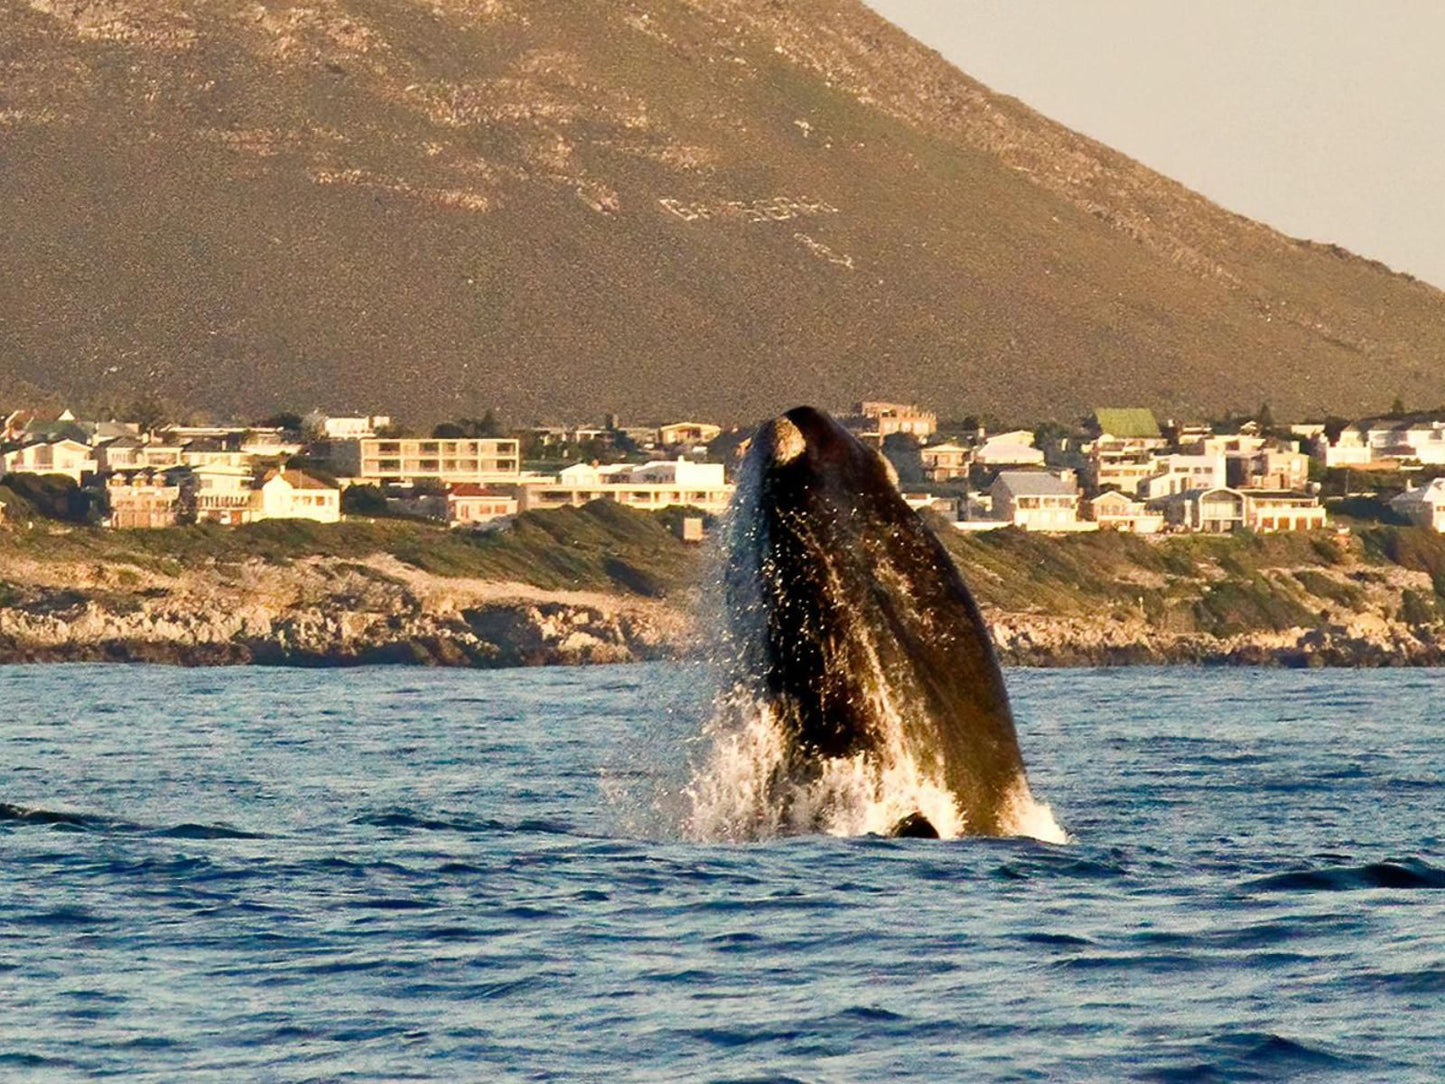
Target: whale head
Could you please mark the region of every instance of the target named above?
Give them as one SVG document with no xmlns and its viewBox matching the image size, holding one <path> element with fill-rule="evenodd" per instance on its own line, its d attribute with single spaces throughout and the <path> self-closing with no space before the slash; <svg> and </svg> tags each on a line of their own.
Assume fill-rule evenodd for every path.
<svg viewBox="0 0 1445 1084">
<path fill-rule="evenodd" d="M 1024 778 L 1007 694 L 985 624 L 951 557 L 898 490 L 896 475 L 878 451 L 866 445 L 824 411 L 801 406 L 761 425 L 745 455 L 733 511 L 724 580 L 730 643 L 741 682 L 770 707 L 788 739 L 784 773 L 803 780 L 842 760 L 908 761 L 919 771 L 933 773 L 952 794 L 970 834 L 999 834 L 1006 805 Z"/>
</svg>

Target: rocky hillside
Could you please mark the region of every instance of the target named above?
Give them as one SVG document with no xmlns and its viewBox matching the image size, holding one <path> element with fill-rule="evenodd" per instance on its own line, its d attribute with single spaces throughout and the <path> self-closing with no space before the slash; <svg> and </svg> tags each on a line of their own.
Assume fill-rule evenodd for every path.
<svg viewBox="0 0 1445 1084">
<path fill-rule="evenodd" d="M 1332 247 L 1294 241 L 1240 217 L 983 87 L 851 0 L 0 0 L 0 397 L 56 396 L 120 405 L 147 391 L 220 411 L 370 407 L 424 420 L 498 407 L 507 416 L 698 413 L 745 420 L 803 401 L 842 402 L 867 394 L 922 399 L 945 413 L 1070 416 L 1102 401 L 1142 402 L 1184 414 L 1271 402 L 1276 410 L 1352 410 L 1445 400 L 1445 294 Z"/>
<path fill-rule="evenodd" d="M 704 652 L 716 617 L 699 602 L 709 565 L 706 552 L 680 544 L 658 519 L 603 503 L 585 509 L 527 514 L 512 532 L 471 540 L 420 524 L 384 523 L 322 527 L 271 522 L 238 529 L 125 532 L 37 527 L 0 531 L 0 662 L 103 660 L 321 665 L 409 663 L 482 667 L 627 661 Z M 1376 528 L 1351 538 L 1318 536 L 1138 538 L 1112 535 L 1042 538 L 1011 531 L 979 536 L 945 536 L 981 604 L 1005 662 L 1032 665 L 1221 662 L 1297 665 L 1445 665 L 1445 537 L 1413 529 Z"/>
</svg>

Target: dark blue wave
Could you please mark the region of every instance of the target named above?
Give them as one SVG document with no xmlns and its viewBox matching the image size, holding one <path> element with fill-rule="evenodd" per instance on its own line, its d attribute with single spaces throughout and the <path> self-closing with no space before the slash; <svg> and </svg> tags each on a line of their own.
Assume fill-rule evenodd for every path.
<svg viewBox="0 0 1445 1084">
<path fill-rule="evenodd" d="M 1337 866 L 1289 871 L 1249 881 L 1243 887 L 1262 892 L 1331 892 L 1376 889 L 1404 890 L 1445 888 L 1445 870 L 1431 865 L 1419 859 L 1396 860 L 1349 866 Z"/>
</svg>

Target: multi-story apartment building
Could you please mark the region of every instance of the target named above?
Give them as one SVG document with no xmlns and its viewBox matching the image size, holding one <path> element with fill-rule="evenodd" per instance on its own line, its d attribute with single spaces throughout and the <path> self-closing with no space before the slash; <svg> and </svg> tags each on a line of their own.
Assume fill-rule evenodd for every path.
<svg viewBox="0 0 1445 1084">
<path fill-rule="evenodd" d="M 1197 489 L 1211 489 L 1227 485 L 1228 480 L 1227 457 L 1223 453 L 1203 455 L 1170 454 L 1152 456 L 1153 473 L 1141 481 L 1134 493 L 1146 500 L 1153 500 Z"/>
<path fill-rule="evenodd" d="M 253 518 L 253 473 L 248 467 L 206 466 L 192 470 L 192 500 L 194 516 L 197 522 L 209 522 L 232 526 L 251 522 Z"/>
<path fill-rule="evenodd" d="M 853 413 L 839 418 L 841 422 L 860 437 L 880 443 L 889 436 L 896 434 L 910 435 L 921 441 L 932 435 L 937 430 L 937 416 L 931 412 L 925 411 L 915 405 L 876 401 L 865 401 L 856 404 Z"/>
<path fill-rule="evenodd" d="M 1096 490 L 1115 488 L 1127 494 L 1138 494 L 1143 481 L 1156 472 L 1151 456 L 1167 444 L 1151 411 L 1143 408 L 1097 408 L 1088 425 L 1092 439 L 1080 449 L 1086 460 L 1084 470 L 1086 480 Z"/>
<path fill-rule="evenodd" d="M 1400 419 L 1379 419 L 1360 424 L 1360 428 L 1365 429 L 1366 440 L 1374 452 L 1375 458 L 1415 461 L 1427 465 L 1445 465 L 1445 415 L 1432 414 Z"/>
<path fill-rule="evenodd" d="M 565 469 L 552 479 L 523 481 L 519 488 L 519 503 L 521 511 L 581 505 L 597 500 L 611 500 L 643 510 L 656 510 L 672 506 L 689 506 L 713 513 L 726 512 L 734 487 L 725 482 L 723 464 L 702 464 L 680 459 L 638 465 L 624 464 L 600 467 L 586 464 L 578 464 Z"/>
<path fill-rule="evenodd" d="M 419 482 L 433 482 L 445 485 L 464 484 L 514 483 L 520 480 L 520 449 L 518 440 L 511 438 L 364 438 L 333 443 L 330 447 L 330 460 L 339 472 L 363 483 L 413 485 Z"/>
<path fill-rule="evenodd" d="M 950 441 L 923 447 L 919 451 L 924 479 L 930 482 L 944 482 L 968 476 L 972 450 L 960 444 Z"/>
<path fill-rule="evenodd" d="M 1251 455 L 1229 456 L 1227 484 L 1237 487 L 1270 490 L 1300 491 L 1305 488 L 1309 480 L 1309 456 L 1291 449 L 1265 447 Z"/>
</svg>

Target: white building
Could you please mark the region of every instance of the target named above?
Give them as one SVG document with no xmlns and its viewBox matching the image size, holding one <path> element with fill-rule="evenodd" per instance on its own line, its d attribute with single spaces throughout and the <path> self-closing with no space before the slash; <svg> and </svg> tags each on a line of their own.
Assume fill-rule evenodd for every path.
<svg viewBox="0 0 1445 1084">
<path fill-rule="evenodd" d="M 1227 482 L 1236 487 L 1267 490 L 1300 491 L 1307 486 L 1309 479 L 1309 456 L 1289 448 L 1265 447 L 1250 455 L 1231 456 L 1228 461 L 1229 475 Z"/>
<path fill-rule="evenodd" d="M 673 448 L 685 446 L 692 447 L 709 444 L 720 436 L 722 431 L 721 426 L 703 422 L 677 422 L 660 426 L 656 431 L 655 442 L 665 448 Z"/>
<path fill-rule="evenodd" d="M 1118 491 L 1111 490 L 1100 494 L 1087 503 L 1085 510 L 1086 517 L 1096 523 L 1101 530 L 1112 530 L 1142 534 L 1157 534 L 1164 526 L 1164 518 L 1161 513 L 1147 509 L 1144 503 Z"/>
<path fill-rule="evenodd" d="M 852 414 L 841 416 L 838 421 L 861 437 L 880 443 L 889 436 L 897 434 L 911 435 L 923 441 L 937 430 L 937 418 L 934 413 L 922 410 L 917 405 L 878 401 L 865 401 L 856 404 Z"/>
<path fill-rule="evenodd" d="M 727 511 L 734 487 L 726 482 L 723 464 L 696 463 L 680 458 L 676 460 L 655 461 L 640 465 L 624 464 L 605 466 L 578 464 L 566 468 L 551 478 L 522 480 L 519 489 L 521 511 L 582 505 L 595 500 L 612 500 L 641 509 L 657 510 L 671 506 L 692 506 L 715 514 Z"/>
<path fill-rule="evenodd" d="M 1080 525 L 1078 518 L 1079 493 L 1075 483 L 1042 471 L 1002 471 L 997 477 L 990 490 L 993 518 L 1008 522 L 1025 530 L 1053 532 L 1093 529 L 1094 524 Z"/>
<path fill-rule="evenodd" d="M 946 441 L 941 443 L 925 446 L 919 450 L 924 478 L 930 482 L 943 482 L 958 478 L 967 478 L 973 453 L 971 449 L 953 441 Z"/>
<path fill-rule="evenodd" d="M 481 526 L 517 514 L 519 507 L 518 496 L 483 486 L 467 485 L 452 486 L 446 496 L 446 522 L 451 526 L 464 528 Z"/>
<path fill-rule="evenodd" d="M 1323 529 L 1327 525 L 1326 512 L 1315 495 L 1293 491 L 1274 491 L 1252 489 L 1242 491 L 1246 501 L 1245 526 L 1262 533 Z"/>
<path fill-rule="evenodd" d="M 1139 482 L 1137 495 L 1146 500 L 1154 500 L 1193 490 L 1219 487 L 1227 484 L 1227 460 L 1223 453 L 1197 455 L 1179 454 L 1155 454 L 1151 460 L 1153 473 Z"/>
<path fill-rule="evenodd" d="M 1246 523 L 1247 506 L 1245 496 L 1238 491 L 1227 487 L 1214 487 L 1185 492 L 1162 499 L 1158 504 L 1170 524 L 1190 530 L 1208 533 L 1228 533 L 1244 527 Z"/>
<path fill-rule="evenodd" d="M 194 513 L 197 522 L 234 526 L 250 522 L 255 518 L 253 472 L 248 467 L 206 466 L 191 470 Z"/>
<path fill-rule="evenodd" d="M 106 507 L 106 526 L 118 529 L 152 529 L 172 527 L 182 522 L 184 514 L 184 472 L 171 471 L 167 472 L 140 469 L 109 474 L 102 491 Z"/>
<path fill-rule="evenodd" d="M 426 438 L 364 438 L 337 442 L 331 445 L 331 460 L 339 472 L 354 477 L 358 482 L 380 485 L 414 485 L 419 482 L 434 482 L 446 485 L 465 484 L 516 483 L 521 477 L 519 440 L 511 438 L 468 438 L 448 439 Z"/>
<path fill-rule="evenodd" d="M 1354 426 L 1346 426 L 1332 443 L 1322 432 L 1315 440 L 1314 449 L 1316 457 L 1322 459 L 1326 468 L 1349 467 L 1360 467 L 1372 463 L 1375 458 L 1375 453 L 1364 433 Z"/>
<path fill-rule="evenodd" d="M 39 441 L 22 446 L 0 456 L 0 473 L 29 473 L 43 475 L 54 474 L 71 477 L 78 485 L 97 472 L 98 466 L 93 450 L 89 445 L 69 438 L 51 441 Z"/>
<path fill-rule="evenodd" d="M 1408 490 L 1393 499 L 1390 503 L 1393 509 L 1406 517 L 1415 525 L 1429 528 L 1439 532 L 1445 532 L 1445 478 L 1438 478 L 1423 486 Z"/>
<path fill-rule="evenodd" d="M 253 520 L 280 519 L 306 519 L 324 523 L 335 523 L 341 521 L 339 488 L 298 470 L 273 470 L 268 473 L 254 491 L 252 504 Z"/>
<path fill-rule="evenodd" d="M 991 467 L 1028 466 L 1042 466 L 1045 461 L 1045 453 L 1034 445 L 1034 434 L 1026 429 L 992 435 L 984 440 L 974 454 L 975 461 L 981 465 Z"/>
<path fill-rule="evenodd" d="M 143 454 L 145 443 L 137 436 L 122 436 L 105 441 L 96 445 L 94 451 L 98 473 L 107 474 L 119 470 L 137 469 L 145 465 Z"/>
<path fill-rule="evenodd" d="M 1367 439 L 1377 458 L 1385 458 L 1414 461 L 1424 465 L 1445 465 L 1445 417 L 1418 417 L 1400 420 L 1381 419 L 1370 424 L 1367 433 Z"/>
<path fill-rule="evenodd" d="M 303 431 L 315 440 L 357 440 L 373 436 L 392 425 L 392 417 L 382 415 L 333 417 L 314 410 L 303 419 Z"/>
</svg>

